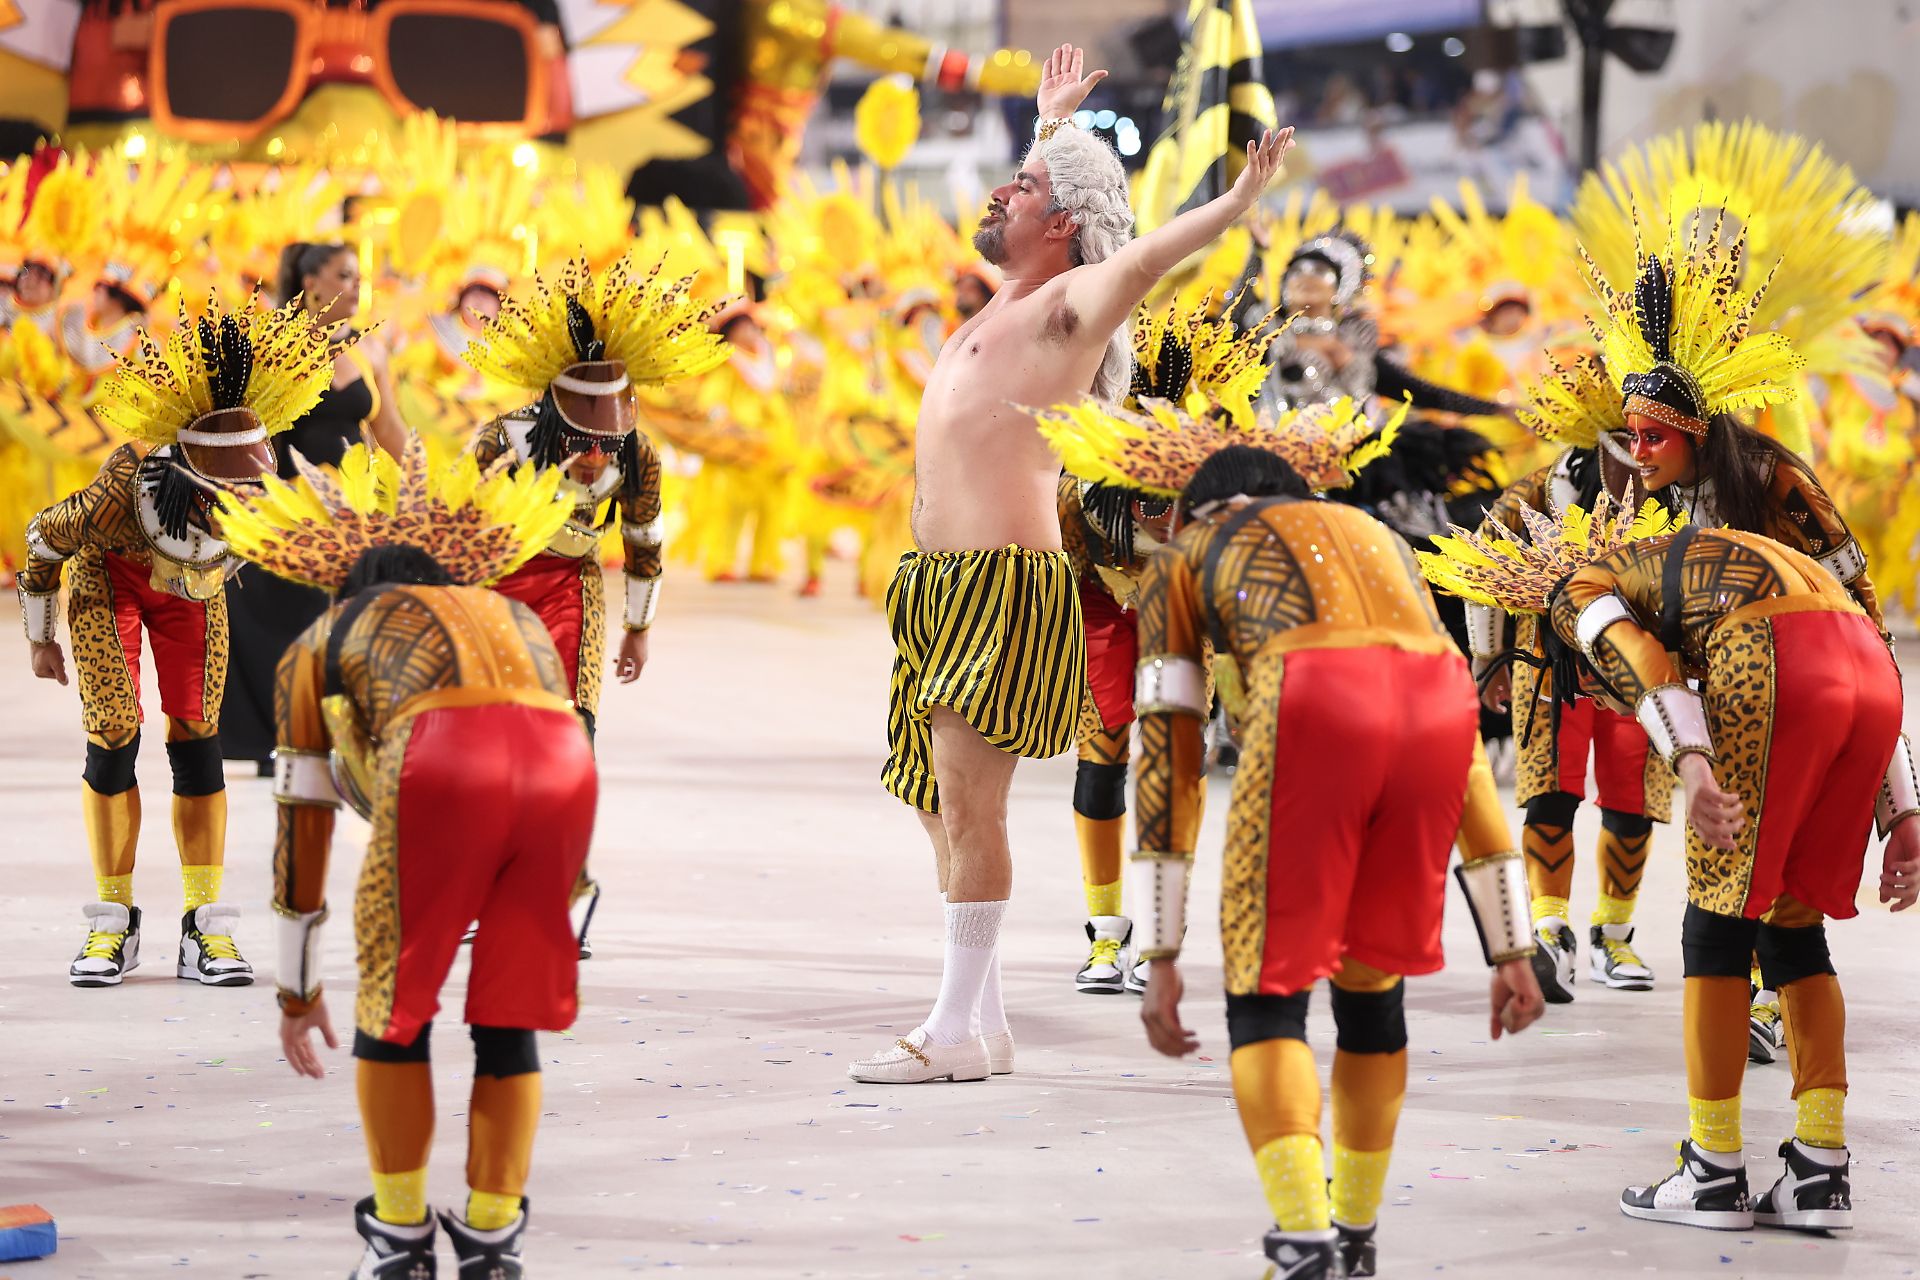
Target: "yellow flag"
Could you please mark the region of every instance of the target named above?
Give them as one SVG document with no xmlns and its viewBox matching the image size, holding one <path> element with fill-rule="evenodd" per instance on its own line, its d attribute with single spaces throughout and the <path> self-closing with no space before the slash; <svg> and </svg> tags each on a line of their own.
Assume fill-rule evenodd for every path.
<svg viewBox="0 0 1920 1280">
<path fill-rule="evenodd" d="M 1273 97 L 1262 79 L 1262 47 L 1250 0 L 1189 0 L 1189 32 L 1165 99 L 1163 131 L 1151 149 L 1136 195 L 1137 232 L 1149 232 L 1182 212 L 1224 194 L 1244 167 L 1246 144 L 1258 137 L 1262 129 L 1278 127 Z"/>
</svg>

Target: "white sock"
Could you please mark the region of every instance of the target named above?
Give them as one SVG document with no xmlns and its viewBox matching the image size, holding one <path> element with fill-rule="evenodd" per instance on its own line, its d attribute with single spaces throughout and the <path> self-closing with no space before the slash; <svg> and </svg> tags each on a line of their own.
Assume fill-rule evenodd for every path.
<svg viewBox="0 0 1920 1280">
<path fill-rule="evenodd" d="M 945 907 L 946 937 L 942 982 L 937 1002 L 923 1024 L 931 1040 L 942 1045 L 956 1044 L 980 1035 L 979 1005 L 992 965 L 999 927 L 1008 901 L 1004 900 L 979 902 L 948 902 Z"/>
<path fill-rule="evenodd" d="M 996 942 L 985 982 L 983 986 L 977 1016 L 977 1021 L 982 1035 L 994 1035 L 1009 1029 L 1002 997 L 1000 961 Z"/>
</svg>

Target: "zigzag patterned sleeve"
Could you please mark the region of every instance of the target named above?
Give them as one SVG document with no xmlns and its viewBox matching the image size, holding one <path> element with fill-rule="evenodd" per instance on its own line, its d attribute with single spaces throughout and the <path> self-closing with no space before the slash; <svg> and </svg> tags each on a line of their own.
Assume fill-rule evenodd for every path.
<svg viewBox="0 0 1920 1280">
<path fill-rule="evenodd" d="M 662 463 L 657 449 L 644 433 L 637 433 L 639 467 L 638 483 L 629 488 L 621 503 L 625 572 L 630 576 L 645 579 L 657 578 L 662 574 L 664 565 L 664 541 L 662 529 Z"/>
<path fill-rule="evenodd" d="M 295 763 L 322 768 L 331 743 L 320 708 L 324 689 L 324 656 L 330 631 L 331 615 L 320 620 L 288 648 L 277 666 L 274 690 L 277 767 L 286 769 Z M 284 913 L 303 914 L 318 910 L 325 902 L 325 882 L 334 822 L 333 806 L 286 795 L 276 778 L 277 828 L 274 852 L 273 906 Z"/>
<path fill-rule="evenodd" d="M 29 595 L 47 595 L 59 591 L 62 563 L 91 541 L 114 542 L 133 515 L 135 496 L 134 479 L 140 458 L 131 445 L 123 445 L 109 457 L 94 478 L 85 486 L 34 516 L 27 528 L 27 567 L 20 577 L 19 588 Z"/>
</svg>

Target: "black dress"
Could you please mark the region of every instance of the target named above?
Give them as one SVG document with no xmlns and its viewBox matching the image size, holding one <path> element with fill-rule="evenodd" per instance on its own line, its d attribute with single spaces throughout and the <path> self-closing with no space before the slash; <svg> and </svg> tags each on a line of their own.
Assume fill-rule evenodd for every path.
<svg viewBox="0 0 1920 1280">
<path fill-rule="evenodd" d="M 229 668 L 220 721 L 221 748 L 224 759 L 266 762 L 275 746 L 274 685 L 278 661 L 290 644 L 330 606 L 327 592 L 283 580 L 249 563 L 228 581 L 226 592 L 230 630 Z M 290 480 L 297 474 L 291 454 L 294 450 L 311 463 L 337 465 L 348 448 L 361 440 L 361 428 L 376 408 L 374 392 L 363 376 L 343 387 L 327 389 L 313 409 L 275 440 L 279 476 Z"/>
</svg>

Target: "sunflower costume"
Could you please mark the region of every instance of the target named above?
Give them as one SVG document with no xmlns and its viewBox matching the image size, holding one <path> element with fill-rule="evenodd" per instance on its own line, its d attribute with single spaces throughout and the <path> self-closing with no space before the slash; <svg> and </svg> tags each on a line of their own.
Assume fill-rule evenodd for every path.
<svg viewBox="0 0 1920 1280">
<path fill-rule="evenodd" d="M 448 1230 L 516 1233 L 525 1227 L 524 1193 L 541 1092 L 535 1030 L 565 1030 L 576 1015 L 578 944 L 568 905 L 586 859 L 598 796 L 591 745 L 571 705 L 572 682 L 543 622 L 525 605 L 485 588 L 537 554 L 574 518 L 574 501 L 558 468 L 483 467 L 469 454 L 437 474 L 417 436 L 398 462 L 367 444 L 350 448 L 337 470 L 298 463 L 293 484 L 269 479 L 264 495 L 224 497 L 221 525 L 237 554 L 277 575 L 336 593 L 336 603 L 291 645 L 277 666 L 275 793 L 279 813 L 273 860 L 280 1005 L 286 1018 L 327 1017 L 321 997 L 321 926 L 328 914 L 325 887 L 335 812 L 344 799 L 373 823 L 353 907 L 358 963 L 354 1051 L 374 1192 L 357 1206 L 356 1223 L 369 1241 L 432 1237 L 423 1199 L 434 1110 L 428 1040 L 441 989 L 468 925 L 476 921 L 464 1014 L 475 1042 L 466 1212 Z"/>
<path fill-rule="evenodd" d="M 575 500 L 575 512 L 540 553 L 502 580 L 496 589 L 532 608 L 548 626 L 567 666 L 575 706 L 591 728 L 600 694 L 606 621 L 603 578 L 594 552 L 617 516 L 625 545 L 625 630 L 640 633 L 653 624 L 662 569 L 661 464 L 655 445 L 638 429 L 633 386 L 662 386 L 712 370 L 726 359 L 726 344 L 706 326 L 711 309 L 690 296 L 688 284 L 623 260 L 597 275 L 582 260 L 571 263 L 552 281 L 539 278 L 529 292 L 509 297 L 468 350 L 467 360 L 478 374 L 537 397 L 533 403 L 495 419 L 477 433 L 469 448 L 483 468 L 505 459 L 510 467 L 564 468 L 563 487 Z"/>
<path fill-rule="evenodd" d="M 1692 1124 L 1678 1170 L 1658 1185 L 1626 1189 L 1620 1206 L 1630 1216 L 1742 1230 L 1751 1223 L 1828 1228 L 1851 1225 L 1844 1129 L 1844 1008 L 1825 939 L 1824 918 L 1853 916 L 1867 838 L 1876 820 L 1883 834 L 1920 811 L 1910 746 L 1902 736 L 1899 675 L 1864 609 L 1812 558 L 1754 533 L 1690 526 L 1669 534 L 1655 511 L 1608 513 L 1603 502 L 1590 521 L 1576 506 L 1557 518 L 1529 511 L 1527 541 L 1496 524 L 1446 540 L 1423 566 L 1436 584 L 1474 599 L 1542 616 L 1555 669 L 1557 701 L 1590 692 L 1632 709 L 1664 762 L 1676 768 L 1689 753 L 1707 761 L 1715 788 L 1736 798 L 1743 822 L 1715 844 L 1700 832 L 1723 801 L 1706 791 L 1691 805 L 1687 849 L 1688 898 L 1682 939 L 1686 978 L 1685 1039 Z M 1757 1200 L 1748 1196 L 1740 1120 L 1751 958 L 1757 953 L 1765 985 L 1778 991 L 1793 1035 L 1792 1071 L 1799 1116 L 1782 1182 Z"/>
<path fill-rule="evenodd" d="M 1407 1073 L 1401 975 L 1438 970 L 1446 868 L 1456 837 L 1468 861 L 1462 875 L 1492 964 L 1528 955 L 1521 872 L 1479 742 L 1473 685 L 1402 540 L 1359 508 L 1312 498 L 1257 497 L 1186 506 L 1191 522 L 1149 560 L 1138 591 L 1139 661 L 1134 697 L 1141 747 L 1129 895 L 1150 907 L 1133 927 L 1140 957 L 1175 960 L 1183 944 L 1188 878 L 1199 830 L 1203 726 L 1211 713 L 1205 664 L 1210 650 L 1221 658 L 1221 695 L 1238 722 L 1241 757 L 1234 783 L 1220 911 L 1235 1092 L 1257 1167 L 1281 1232 L 1330 1232 L 1332 1222 L 1362 1240 L 1373 1232 Z M 1310 485 L 1335 489 L 1390 448 L 1393 428 L 1379 432 L 1350 400 L 1238 423 L 1220 411 L 1196 416 L 1151 400 L 1138 413 L 1080 405 L 1043 413 L 1040 427 L 1074 473 L 1174 499 L 1206 462 L 1237 446 L 1282 454 Z M 1330 975 L 1341 1046 L 1334 1063 L 1334 1170 L 1330 1202 L 1320 1141 L 1319 1086 L 1303 1020 L 1311 987 Z"/>
<path fill-rule="evenodd" d="M 163 345 L 149 336 L 105 378 L 97 413 L 146 448 L 124 445 L 110 455 L 90 484 L 34 516 L 27 530 L 27 567 L 17 583 L 36 674 L 64 676 L 64 660 L 56 640 L 56 606 L 63 577 L 87 746 L 82 795 L 99 899 L 86 907 L 90 937 L 70 972 L 76 986 L 115 985 L 138 961 L 140 910 L 133 905 L 132 877 L 141 819 L 135 768 L 143 713 L 138 692 L 141 630 L 153 646 L 173 776 L 173 824 L 186 894 L 178 975 L 213 985 L 245 985 L 253 972 L 231 943 L 238 908 L 218 903 L 224 855 L 226 802 L 217 733 L 227 666 L 226 579 L 237 563 L 211 520 L 213 490 L 220 484 L 251 483 L 274 469 L 271 439 L 312 406 L 333 376 L 325 337 L 295 305 L 276 312 L 222 313 L 216 308 L 179 326 Z"/>
</svg>

